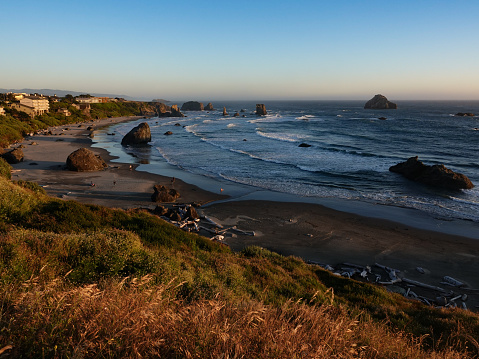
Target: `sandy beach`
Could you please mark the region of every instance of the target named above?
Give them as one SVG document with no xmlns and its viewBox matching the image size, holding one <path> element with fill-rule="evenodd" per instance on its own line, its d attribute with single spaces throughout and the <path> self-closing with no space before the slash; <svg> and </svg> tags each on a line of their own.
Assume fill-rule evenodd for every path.
<svg viewBox="0 0 479 359">
<path fill-rule="evenodd" d="M 450 276 L 463 282 L 472 288 L 479 288 L 479 240 L 415 228 L 388 220 L 367 217 L 335 210 L 316 204 L 263 201 L 231 201 L 207 205 L 201 211 L 226 227 L 235 225 L 242 230 L 255 232 L 255 236 L 237 234 L 227 235 L 224 241 L 234 250 L 240 250 L 246 246 L 257 245 L 285 255 L 292 255 L 300 257 L 307 261 L 319 262 L 335 266 L 343 261 L 364 265 L 378 263 L 400 270 L 402 276 L 433 285 L 440 286 L 444 276 Z M 135 165 L 111 162 L 112 158 L 105 149 L 91 148 L 90 131 L 86 128 L 91 125 L 96 129 L 119 122 L 137 119 L 136 117 L 106 119 L 83 124 L 64 126 L 52 129 L 52 135 L 36 135 L 23 140 L 24 161 L 13 166 L 12 180 L 20 179 L 37 182 L 53 197 L 117 208 L 147 208 L 152 209 L 156 206 L 150 199 L 153 185 L 160 184 L 171 187 L 171 178 L 148 173 L 135 171 Z M 106 170 L 98 172 L 73 172 L 65 170 L 65 163 L 68 155 L 80 147 L 89 148 L 110 164 Z M 180 203 L 208 203 L 227 198 L 219 193 L 212 193 L 177 179 L 172 186 L 181 193 Z M 479 296 L 473 291 L 469 291 L 468 307 L 472 309 L 479 305 Z M 419 272 L 416 267 L 422 267 L 423 273 Z"/>
</svg>

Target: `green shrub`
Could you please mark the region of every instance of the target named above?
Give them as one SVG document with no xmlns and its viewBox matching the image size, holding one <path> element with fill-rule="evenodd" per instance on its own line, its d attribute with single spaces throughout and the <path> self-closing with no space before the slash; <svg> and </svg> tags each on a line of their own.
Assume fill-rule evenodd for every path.
<svg viewBox="0 0 479 359">
<path fill-rule="evenodd" d="M 0 157 L 0 176 L 10 180 L 11 178 L 11 167 L 4 159 Z"/>
<path fill-rule="evenodd" d="M 17 180 L 19 181 L 14 181 L 14 183 L 21 187 L 28 189 L 35 193 L 40 194 L 46 195 L 46 191 L 39 185 L 35 182 L 26 181 L 22 180 Z"/>
</svg>

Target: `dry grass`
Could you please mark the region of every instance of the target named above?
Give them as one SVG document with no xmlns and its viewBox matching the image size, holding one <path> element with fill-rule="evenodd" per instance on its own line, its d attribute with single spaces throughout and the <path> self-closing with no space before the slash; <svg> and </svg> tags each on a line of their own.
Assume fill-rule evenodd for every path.
<svg viewBox="0 0 479 359">
<path fill-rule="evenodd" d="M 10 286 L 1 288 L 1 316 L 0 347 L 13 356 L 34 357 L 105 358 L 151 358 L 156 357 L 179 358 L 466 358 L 464 354 L 451 351 L 426 352 L 421 349 L 421 341 L 404 334 L 390 332 L 385 325 L 358 318 L 352 318 L 340 307 L 331 304 L 315 305 L 308 303 L 288 301 L 281 306 L 269 306 L 257 301 L 246 301 L 235 303 L 224 300 L 219 294 L 214 299 L 189 302 L 178 300 L 175 294 L 182 284 L 172 283 L 165 285 L 154 284 L 154 277 L 150 275 L 139 278 L 126 278 L 121 281 L 115 280 L 77 287 L 70 286 L 60 279 L 43 282 L 41 278 L 33 278 L 16 287 Z M 330 292 L 331 303 L 335 300 Z"/>
</svg>

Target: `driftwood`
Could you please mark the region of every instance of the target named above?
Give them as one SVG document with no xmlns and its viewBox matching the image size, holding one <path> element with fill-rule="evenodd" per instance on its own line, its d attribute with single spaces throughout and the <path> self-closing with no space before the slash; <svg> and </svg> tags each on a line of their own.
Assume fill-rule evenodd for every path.
<svg viewBox="0 0 479 359">
<path fill-rule="evenodd" d="M 409 279 L 405 278 L 402 278 L 402 281 L 406 283 L 429 289 L 441 292 L 446 292 L 446 290 L 440 287 L 435 286 L 426 284 L 424 283 Z"/>
</svg>

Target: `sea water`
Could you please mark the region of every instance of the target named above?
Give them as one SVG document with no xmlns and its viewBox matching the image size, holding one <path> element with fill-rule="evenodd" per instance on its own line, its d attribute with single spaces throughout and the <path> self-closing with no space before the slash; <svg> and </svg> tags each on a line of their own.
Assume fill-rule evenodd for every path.
<svg viewBox="0 0 479 359">
<path fill-rule="evenodd" d="M 469 117 L 453 116 L 459 112 L 471 112 L 479 115 L 479 101 L 398 101 L 398 110 L 365 110 L 363 101 L 266 101 L 267 116 L 255 116 L 255 102 L 218 102 L 213 103 L 217 111 L 185 112 L 186 118 L 153 118 L 118 124 L 95 136 L 96 146 L 104 147 L 123 162 L 140 163 L 139 170 L 183 178 L 208 190 L 219 191 L 221 187 L 226 193 L 238 197 L 253 193 L 275 192 L 277 198 L 292 196 L 301 199 L 335 199 L 416 209 L 440 219 L 458 219 L 479 222 L 479 188 L 454 192 L 435 188 L 412 182 L 389 171 L 389 167 L 416 155 L 427 165 L 440 164 L 469 177 L 475 185 L 479 186 L 479 116 Z M 121 147 L 121 137 L 138 123 L 147 121 L 152 131 L 152 141 L 147 148 Z M 223 105 L 230 116 L 222 116 Z M 164 135 L 169 130 L 173 135 Z M 303 143 L 310 147 L 299 147 Z M 232 117 L 238 111 L 239 117 Z"/>
</svg>

